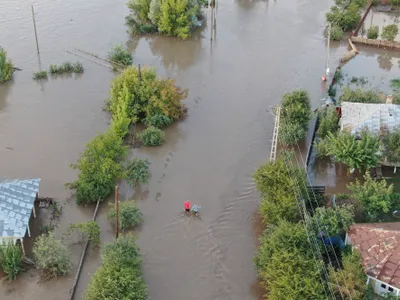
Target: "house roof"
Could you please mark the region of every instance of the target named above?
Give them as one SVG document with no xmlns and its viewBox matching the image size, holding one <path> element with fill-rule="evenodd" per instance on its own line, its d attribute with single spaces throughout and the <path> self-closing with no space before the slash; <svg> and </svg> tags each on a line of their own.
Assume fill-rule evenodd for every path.
<svg viewBox="0 0 400 300">
<path fill-rule="evenodd" d="M 25 236 L 35 199 L 39 189 L 39 184 L 41 179 L 27 179 L 25 180 L 9 180 L 0 182 L 0 238 L 5 238 L 9 237 L 16 238 L 20 238 Z"/>
<path fill-rule="evenodd" d="M 384 103 L 380 104 L 358 103 L 348 102 L 344 102 L 341 104 L 342 108 L 342 116 L 340 121 L 341 129 L 342 130 L 348 131 L 354 134 L 361 132 L 365 127 L 372 133 L 383 135 L 391 131 L 400 126 L 400 105 Z"/>
<path fill-rule="evenodd" d="M 350 227 L 348 234 L 352 244 L 360 253 L 364 270 L 368 275 L 392 286 L 396 288 L 400 288 L 400 222 L 396 222 L 392 223 L 381 223 L 359 224 L 355 224 Z"/>
</svg>

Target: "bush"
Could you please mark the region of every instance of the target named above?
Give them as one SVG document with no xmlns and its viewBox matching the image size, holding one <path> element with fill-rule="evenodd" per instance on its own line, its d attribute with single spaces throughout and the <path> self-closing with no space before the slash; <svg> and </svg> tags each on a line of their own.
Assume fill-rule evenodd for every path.
<svg viewBox="0 0 400 300">
<path fill-rule="evenodd" d="M 82 64 L 79 62 L 75 62 L 77 63 L 73 64 L 69 62 L 64 62 L 63 64 L 59 65 L 53 65 L 51 64 L 49 68 L 49 73 L 52 75 L 73 74 L 71 73 L 83 73 L 84 69 Z"/>
<path fill-rule="evenodd" d="M 331 40 L 339 41 L 340 40 L 343 38 L 344 33 L 341 27 L 335 24 L 331 27 L 331 34 L 330 36 Z"/>
<path fill-rule="evenodd" d="M 10 59 L 7 59 L 7 53 L 1 46 L 0 48 L 0 83 L 10 80 L 14 77 L 13 76 L 14 67 Z"/>
<path fill-rule="evenodd" d="M 359 88 L 357 88 L 354 90 L 350 89 L 349 87 L 345 87 L 345 88 L 342 95 L 339 100 L 341 102 L 348 102 L 369 103 L 382 103 L 381 94 L 377 91 L 369 90 L 365 91 Z"/>
<path fill-rule="evenodd" d="M 22 255 L 20 245 L 15 244 L 13 240 L 10 240 L 1 244 L 0 245 L 0 264 L 1 268 L 7 275 L 8 279 L 12 280 L 16 279 L 16 277 L 21 270 Z"/>
<path fill-rule="evenodd" d="M 387 133 L 383 138 L 384 148 L 383 154 L 387 159 L 390 163 L 396 163 L 396 164 L 400 162 L 400 130 L 398 127 L 395 131 Z"/>
<path fill-rule="evenodd" d="M 263 234 L 260 240 L 260 245 L 255 258 L 255 262 L 262 285 L 267 291 L 265 298 L 270 300 L 293 299 L 326 299 L 326 295 L 324 291 L 324 285 L 321 281 L 323 263 L 314 259 L 313 250 L 312 246 L 309 241 L 308 234 L 303 224 L 299 223 L 295 224 L 284 221 L 280 221 L 277 225 L 268 227 Z"/>
<path fill-rule="evenodd" d="M 317 132 L 320 138 L 325 138 L 330 132 L 333 133 L 333 134 L 337 132 L 338 128 L 339 116 L 336 110 L 336 106 L 326 106 L 318 110 L 319 118 L 319 123 L 318 130 Z"/>
<path fill-rule="evenodd" d="M 390 41 L 394 41 L 399 31 L 398 26 L 399 25 L 393 24 L 385 26 L 384 26 L 382 30 L 382 39 Z"/>
<path fill-rule="evenodd" d="M 344 9 L 341 7 L 336 6 L 332 6 L 330 10 L 326 15 L 327 21 L 330 23 L 335 24 L 340 27 L 344 31 L 349 31 L 355 28 L 361 20 L 360 7 L 357 3 L 351 3 Z"/>
<path fill-rule="evenodd" d="M 48 75 L 47 71 L 38 71 L 33 74 L 33 79 L 36 80 L 44 80 L 48 79 Z"/>
<path fill-rule="evenodd" d="M 261 193 L 262 199 L 260 203 L 260 211 L 264 223 L 269 224 L 275 224 L 282 219 L 294 221 L 299 220 L 300 217 L 297 202 L 300 197 L 306 195 L 305 170 L 288 165 L 287 161 L 281 158 L 276 161 L 267 163 L 260 166 L 256 171 L 253 176 L 257 188 Z"/>
<path fill-rule="evenodd" d="M 113 190 L 115 185 L 116 180 L 121 178 L 123 174 L 123 168 L 120 162 L 126 152 L 126 148 L 122 146 L 122 140 L 113 130 L 108 130 L 106 133 L 98 135 L 86 145 L 85 150 L 76 164 L 70 165 L 74 169 L 78 169 L 80 172 L 77 180 L 67 186 L 76 190 L 77 204 L 86 204 L 104 200 Z"/>
<path fill-rule="evenodd" d="M 100 235 L 101 231 L 99 225 L 94 221 L 92 220 L 87 222 L 70 224 L 66 234 L 69 236 L 76 235 L 78 235 L 78 243 L 82 244 L 82 245 L 89 241 L 95 246 L 99 246 L 100 244 Z"/>
<path fill-rule="evenodd" d="M 155 114 L 157 115 L 152 116 L 144 121 L 147 126 L 152 126 L 158 128 L 163 128 L 168 126 L 172 124 L 172 120 L 166 116 L 159 114 Z"/>
<path fill-rule="evenodd" d="M 372 26 L 368 29 L 367 33 L 367 37 L 370 39 L 377 39 L 379 36 L 379 27 L 377 26 Z"/>
<path fill-rule="evenodd" d="M 40 235 L 35 242 L 33 248 L 33 254 L 38 268 L 46 272 L 49 276 L 66 275 L 70 270 L 72 265 L 69 251 L 60 241 L 55 239 L 53 233 Z"/>
<path fill-rule="evenodd" d="M 153 127 L 148 127 L 137 135 L 141 143 L 146 146 L 159 146 L 163 144 L 165 139 L 165 133 L 161 130 L 157 128 Z"/>
<path fill-rule="evenodd" d="M 119 228 L 122 232 L 127 229 L 131 229 L 139 225 L 143 222 L 143 215 L 136 206 L 135 201 L 126 201 L 122 202 L 119 202 L 119 212 L 118 216 L 119 222 Z M 116 211 L 114 203 L 110 203 L 110 209 L 108 213 L 108 217 L 114 225 L 115 223 L 116 215 Z"/>
<path fill-rule="evenodd" d="M 105 246 L 102 251 L 102 259 L 103 263 L 93 276 L 86 292 L 85 291 L 84 300 L 114 299 L 128 300 L 147 300 L 148 296 L 147 287 L 141 273 L 141 262 L 139 250 L 133 236 L 128 235 L 119 237 L 116 241 Z"/>
<path fill-rule="evenodd" d="M 147 184 L 149 179 L 150 175 L 149 171 L 150 161 L 146 159 L 135 158 L 129 162 L 125 170 L 125 177 L 128 182 L 131 186 L 135 186 L 139 183 Z"/>
<path fill-rule="evenodd" d="M 384 179 L 379 181 L 372 179 L 371 175 L 367 172 L 364 177 L 364 183 L 362 183 L 357 179 L 355 183 L 351 183 L 346 187 L 352 192 L 351 197 L 357 201 L 359 205 L 361 205 L 369 220 L 375 221 L 379 214 L 384 214 L 390 212 L 393 205 L 393 198 L 391 195 L 393 194 L 394 188 L 393 184 L 388 185 Z"/>
<path fill-rule="evenodd" d="M 133 59 L 132 54 L 128 51 L 129 50 L 121 45 L 117 45 L 112 48 L 112 49 L 108 54 L 108 59 L 113 62 L 124 66 L 128 66 L 132 65 L 133 61 Z"/>
<path fill-rule="evenodd" d="M 280 130 L 279 135 L 281 142 L 287 145 L 291 145 L 296 143 L 304 137 L 308 129 L 308 125 L 311 118 L 311 107 L 309 94 L 303 90 L 296 90 L 290 93 L 286 93 L 283 97 L 281 109 L 281 126 Z"/>
<path fill-rule="evenodd" d="M 331 208 L 319 207 L 315 209 L 315 214 L 312 218 L 312 222 L 314 230 L 316 235 L 322 230 L 325 235 L 330 237 L 339 235 L 347 231 L 350 225 L 354 223 L 354 210 L 353 206 L 349 205 L 342 205 L 335 208 Z"/>
<path fill-rule="evenodd" d="M 83 65 L 79 62 L 75 62 L 77 63 L 73 64 L 73 72 L 79 74 L 83 73 L 84 71 Z"/>
</svg>

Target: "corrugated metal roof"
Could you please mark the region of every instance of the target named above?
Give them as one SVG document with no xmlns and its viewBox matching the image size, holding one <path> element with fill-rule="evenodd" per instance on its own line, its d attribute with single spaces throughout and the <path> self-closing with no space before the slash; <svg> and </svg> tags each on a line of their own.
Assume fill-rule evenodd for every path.
<svg viewBox="0 0 400 300">
<path fill-rule="evenodd" d="M 372 133 L 383 135 L 391 131 L 400 126 L 400 105 L 392 104 L 370 104 L 364 103 L 342 102 L 342 108 L 341 129 L 347 131 L 351 132 L 351 134 L 356 134 L 367 128 Z"/>
<path fill-rule="evenodd" d="M 11 237 L 24 237 L 26 232 L 29 221 L 36 196 L 39 190 L 39 184 L 41 179 L 28 179 L 24 180 L 9 180 L 0 182 L 0 238 Z"/>
</svg>

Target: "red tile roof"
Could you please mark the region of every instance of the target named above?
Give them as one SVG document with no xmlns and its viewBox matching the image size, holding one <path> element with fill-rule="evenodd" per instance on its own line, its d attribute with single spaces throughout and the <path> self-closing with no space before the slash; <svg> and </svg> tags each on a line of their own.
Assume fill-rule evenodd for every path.
<svg viewBox="0 0 400 300">
<path fill-rule="evenodd" d="M 362 260 L 362 264 L 366 273 L 370 276 L 397 288 L 400 288 L 400 222 L 395 222 L 393 223 L 381 223 L 359 224 L 355 224 L 351 226 L 348 234 L 352 244 L 360 253 Z"/>
</svg>

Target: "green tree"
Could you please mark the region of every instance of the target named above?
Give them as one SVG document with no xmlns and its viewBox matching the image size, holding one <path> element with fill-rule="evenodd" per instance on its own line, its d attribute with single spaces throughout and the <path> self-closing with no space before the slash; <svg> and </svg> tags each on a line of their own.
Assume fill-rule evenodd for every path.
<svg viewBox="0 0 400 300">
<path fill-rule="evenodd" d="M 127 201 L 119 202 L 119 211 L 118 215 L 119 223 L 119 228 L 122 232 L 127 229 L 131 229 L 139 225 L 143 222 L 143 216 L 139 209 L 136 207 L 136 203 L 132 200 L 133 201 Z M 116 216 L 116 211 L 114 203 L 110 203 L 110 209 L 108 213 L 108 217 L 114 225 L 115 224 Z"/>
<path fill-rule="evenodd" d="M 331 40 L 340 41 L 343 37 L 344 33 L 342 29 L 339 25 L 335 24 L 331 27 L 331 33 L 330 38 Z"/>
<path fill-rule="evenodd" d="M 78 236 L 78 243 L 82 244 L 82 245 L 89 241 L 95 246 L 99 246 L 100 244 L 100 235 L 101 231 L 99 226 L 95 221 L 91 220 L 92 221 L 74 223 L 69 226 L 66 234 L 69 236 L 74 236 L 74 235 Z"/>
<path fill-rule="evenodd" d="M 356 249 L 352 251 L 343 252 L 342 259 L 342 265 L 344 266 L 336 271 L 330 265 L 329 272 L 329 281 L 333 289 L 339 298 L 347 300 L 354 299 L 363 299 L 366 293 L 367 289 L 366 280 L 366 276 L 361 263 L 361 259 L 359 254 Z"/>
<path fill-rule="evenodd" d="M 318 110 L 319 118 L 319 124 L 317 133 L 320 138 L 325 138 L 328 134 L 329 133 L 336 133 L 338 129 L 339 116 L 334 106 L 326 106 Z"/>
<path fill-rule="evenodd" d="M 323 147 L 317 150 L 319 154 L 323 154 L 327 156 L 332 156 L 334 161 L 346 164 L 349 168 L 364 171 L 377 166 L 381 158 L 379 142 L 378 136 L 372 135 L 367 131 L 363 131 L 360 136 L 360 139 L 357 139 L 349 133 L 345 132 L 341 132 L 336 135 L 329 133 L 324 142 Z M 327 151 L 324 153 L 321 152 Z"/>
<path fill-rule="evenodd" d="M 330 10 L 326 15 L 327 21 L 330 23 L 338 25 L 343 31 L 348 31 L 354 29 L 361 20 L 360 8 L 358 4 L 354 3 L 350 3 L 349 5 L 344 8 L 337 6 L 332 6 Z"/>
<path fill-rule="evenodd" d="M 387 133 L 383 138 L 384 147 L 383 156 L 386 157 L 389 162 L 394 163 L 399 163 L 400 161 L 400 129 L 396 129 L 395 131 Z"/>
<path fill-rule="evenodd" d="M 45 272 L 49 276 L 66 275 L 70 270 L 72 265 L 69 251 L 60 241 L 55 239 L 53 233 L 40 235 L 36 240 L 33 247 L 33 253 L 36 263 L 37 267 Z"/>
<path fill-rule="evenodd" d="M 319 207 L 315 209 L 315 213 L 312 219 L 313 228 L 317 234 L 322 230 L 326 236 L 336 236 L 343 232 L 347 232 L 350 225 L 354 223 L 354 210 L 352 206 L 348 205 L 342 205 L 335 208 L 331 208 Z"/>
<path fill-rule="evenodd" d="M 165 133 L 161 130 L 157 128 L 153 127 L 149 127 L 137 134 L 137 136 L 141 143 L 146 146 L 159 146 L 163 144 L 165 139 Z"/>
<path fill-rule="evenodd" d="M 367 37 L 370 39 L 377 39 L 379 36 L 379 27 L 377 26 L 372 26 L 368 29 L 367 33 Z"/>
<path fill-rule="evenodd" d="M 119 65 L 128 66 L 132 65 L 133 61 L 133 59 L 132 55 L 126 47 L 123 47 L 121 44 L 119 45 L 114 46 L 108 54 L 108 59 L 113 62 L 119 64 Z"/>
<path fill-rule="evenodd" d="M 147 184 L 150 176 L 149 170 L 150 162 L 148 159 L 141 159 L 137 157 L 135 158 L 129 162 L 125 170 L 125 177 L 128 182 L 131 186 L 135 186 L 139 183 Z"/>
<path fill-rule="evenodd" d="M 7 58 L 7 53 L 1 46 L 0 48 L 0 83 L 10 80 L 13 78 L 13 69 L 14 67 L 10 59 Z"/>
<path fill-rule="evenodd" d="M 260 166 L 253 175 L 257 189 L 261 192 L 262 198 L 260 205 L 260 210 L 264 223 L 270 224 L 274 224 L 283 219 L 295 221 L 300 219 L 297 200 L 302 196 L 306 194 L 305 183 L 305 173 L 303 169 L 298 168 L 291 166 L 282 157 L 274 162 L 269 162 Z"/>
<path fill-rule="evenodd" d="M 343 93 L 339 99 L 340 102 L 349 102 L 370 103 L 383 103 L 383 101 L 381 97 L 381 93 L 377 91 L 369 90 L 365 91 L 360 88 L 357 88 L 353 90 L 346 86 L 343 92 Z"/>
<path fill-rule="evenodd" d="M 354 183 L 350 183 L 347 187 L 351 192 L 351 198 L 355 199 L 362 207 L 368 218 L 375 221 L 379 214 L 383 213 L 387 213 L 391 210 L 393 202 L 392 193 L 393 195 L 394 188 L 393 184 L 388 185 L 385 180 L 375 180 L 371 177 L 370 173 L 367 172 L 364 177 L 364 182 L 362 183 L 358 180 Z"/>
<path fill-rule="evenodd" d="M 304 90 L 296 90 L 290 93 L 286 93 L 283 97 L 281 108 L 281 119 L 279 135 L 281 142 L 287 145 L 291 145 L 296 143 L 305 136 L 311 116 L 311 107 L 309 94 Z"/>
<path fill-rule="evenodd" d="M 0 243 L 0 266 L 3 271 L 7 274 L 8 279 L 12 280 L 16 279 L 17 275 L 21 270 L 22 255 L 20 245 L 15 244 L 13 240 L 10 240 L 6 242 Z"/>
<path fill-rule="evenodd" d="M 84 300 L 104 300 L 109 299 L 132 300 L 147 300 L 148 296 L 147 287 L 141 273 L 141 262 L 139 250 L 133 236 L 129 235 L 119 237 L 116 241 L 105 246 L 102 250 L 102 265 L 93 276 L 84 296 Z"/>
<path fill-rule="evenodd" d="M 291 223 L 283 220 L 278 222 L 276 226 L 271 226 L 266 229 L 260 240 L 260 245 L 255 258 L 255 262 L 262 285 L 267 291 L 266 297 L 271 300 L 278 300 L 285 299 L 289 300 L 306 299 L 326 299 L 324 288 L 321 278 L 323 263 L 314 259 L 313 252 L 304 226 L 300 223 Z"/>
<path fill-rule="evenodd" d="M 382 39 L 390 41 L 394 41 L 399 31 L 398 26 L 397 24 L 392 24 L 390 25 L 384 26 L 382 30 Z"/>
</svg>

